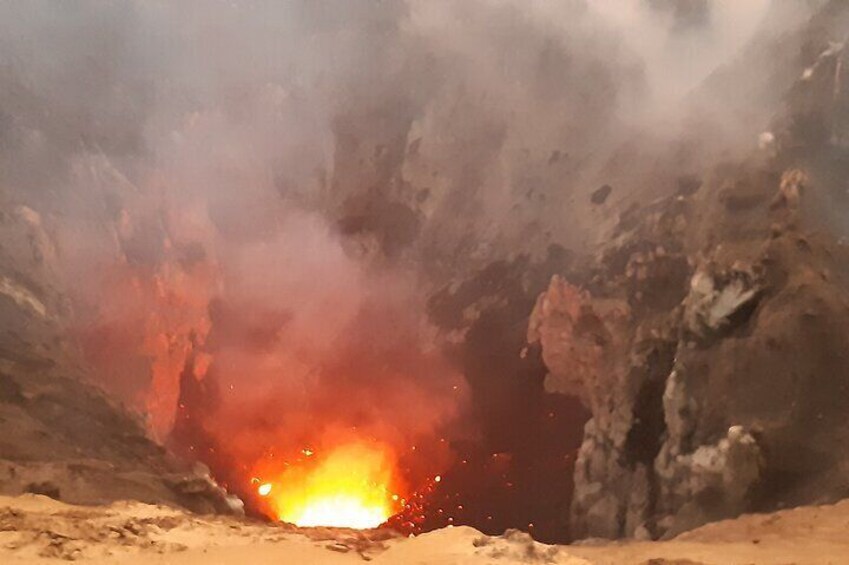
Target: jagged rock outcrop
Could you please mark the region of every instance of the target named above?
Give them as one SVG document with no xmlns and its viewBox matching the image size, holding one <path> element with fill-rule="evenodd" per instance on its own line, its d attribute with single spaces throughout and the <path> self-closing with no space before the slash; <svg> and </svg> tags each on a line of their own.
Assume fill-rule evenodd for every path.
<svg viewBox="0 0 849 565">
<path fill-rule="evenodd" d="M 200 512 L 241 513 L 241 503 L 214 482 L 206 469 L 192 469 L 173 458 L 147 436 L 142 422 L 83 379 L 84 370 L 68 322 L 70 311 L 58 274 L 56 246 L 35 209 L 0 201 L 0 387 L 0 494 L 15 495 L 27 492 L 41 494 L 77 504 L 97 504 L 127 499 L 182 506 Z"/>
<path fill-rule="evenodd" d="M 674 306 L 686 297 L 687 262 L 680 239 L 684 231 L 688 202 L 675 198 L 666 209 L 658 203 L 649 210 L 654 222 L 638 223 L 629 230 L 623 226 L 615 244 L 598 258 L 602 267 L 584 291 L 555 275 L 547 291 L 540 295 L 530 321 L 528 340 L 541 343 L 543 359 L 550 372 L 546 380 L 546 389 L 579 397 L 594 415 L 585 427 L 584 440 L 576 462 L 572 528 L 575 536 L 616 538 L 625 535 L 649 535 L 654 500 L 653 461 L 660 449 L 663 419 L 660 407 L 663 388 L 673 363 L 680 307 Z M 616 276 L 603 276 L 605 269 Z"/>
<path fill-rule="evenodd" d="M 769 223 L 770 211 L 763 205 L 762 239 L 735 237 L 698 258 L 690 270 L 677 273 L 677 284 L 666 288 L 679 303 L 671 308 L 650 307 L 640 284 L 658 289 L 661 280 L 633 269 L 634 256 L 618 271 L 609 269 L 601 282 L 582 291 L 556 275 L 538 301 L 528 331 L 529 342 L 540 342 L 548 370 L 547 389 L 579 397 L 592 411 L 576 466 L 572 527 L 579 536 L 605 537 L 670 535 L 708 521 L 774 505 L 838 497 L 849 484 L 836 478 L 849 458 L 845 443 L 847 419 L 835 410 L 837 399 L 849 400 L 845 328 L 849 328 L 849 287 L 840 267 L 847 252 L 832 239 L 804 235 L 786 224 Z M 825 479 L 829 486 L 818 494 L 811 488 Z"/>
<path fill-rule="evenodd" d="M 846 210 L 845 187 L 835 178 L 845 171 L 845 95 L 842 45 L 831 42 L 809 60 L 791 90 L 786 107 L 756 152 L 713 168 L 693 190 L 680 190 L 647 206 L 634 205 L 620 214 L 618 225 L 595 259 L 595 278 L 579 286 L 556 276 L 538 301 L 529 325 L 528 341 L 540 343 L 549 374 L 547 389 L 576 396 L 592 411 L 576 465 L 571 527 L 578 537 L 663 537 L 741 512 L 836 499 L 848 494 L 849 418 L 841 407 L 849 401 L 849 284 L 844 224 L 836 220 L 837 210 Z M 846 10 L 832 2 L 824 9 L 831 32 L 846 23 Z"/>
</svg>

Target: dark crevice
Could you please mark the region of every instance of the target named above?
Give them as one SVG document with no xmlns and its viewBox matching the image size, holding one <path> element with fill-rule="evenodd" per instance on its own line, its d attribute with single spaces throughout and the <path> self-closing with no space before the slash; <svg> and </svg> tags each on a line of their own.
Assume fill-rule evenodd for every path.
<svg viewBox="0 0 849 565">
<path fill-rule="evenodd" d="M 674 360 L 675 344 L 665 343 L 654 347 L 646 357 L 645 372 L 645 379 L 636 397 L 633 410 L 633 424 L 628 434 L 625 445 L 625 454 L 628 463 L 633 469 L 639 462 L 651 467 L 660 450 L 666 430 L 663 405 L 663 395 L 666 384 L 666 378 L 671 372 Z"/>
<path fill-rule="evenodd" d="M 625 455 L 628 466 L 633 470 L 642 464 L 646 469 L 648 496 L 648 508 L 646 514 L 649 518 L 648 529 L 652 532 L 656 531 L 653 519 L 659 494 L 657 477 L 654 471 L 654 462 L 659 453 L 666 435 L 666 424 L 663 403 L 663 396 L 667 379 L 673 368 L 676 345 L 671 342 L 664 342 L 654 346 L 647 356 L 644 367 L 645 379 L 636 396 L 633 411 L 633 424 L 626 439 L 625 448 Z"/>
</svg>

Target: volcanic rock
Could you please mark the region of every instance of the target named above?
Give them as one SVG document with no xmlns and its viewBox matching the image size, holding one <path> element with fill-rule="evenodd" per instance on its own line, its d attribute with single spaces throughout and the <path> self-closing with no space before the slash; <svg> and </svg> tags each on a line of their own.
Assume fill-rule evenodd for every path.
<svg viewBox="0 0 849 565">
<path fill-rule="evenodd" d="M 683 190 L 648 204 L 628 204 L 596 258 L 595 277 L 580 286 L 556 275 L 539 298 L 529 323 L 528 341 L 541 344 L 548 390 L 577 396 L 592 412 L 576 462 L 571 522 L 574 535 L 591 538 L 667 537 L 708 522 L 750 511 L 838 498 L 849 493 L 845 471 L 849 456 L 849 420 L 843 407 L 849 402 L 849 341 L 849 283 L 846 248 L 840 244 L 841 223 L 828 221 L 838 187 L 832 180 L 845 157 L 845 146 L 838 144 L 845 123 L 836 108 L 846 103 L 844 92 L 833 90 L 845 71 L 821 61 L 833 61 L 841 50 L 828 48 L 803 84 L 794 85 L 785 113 L 774 122 L 774 151 L 716 167 L 699 190 Z M 813 116 L 836 134 L 828 140 L 798 126 Z"/>
<path fill-rule="evenodd" d="M 612 192 L 612 186 L 605 184 L 593 192 L 590 199 L 593 204 L 598 205 L 604 204 Z"/>
<path fill-rule="evenodd" d="M 124 499 L 181 505 L 196 511 L 238 513 L 238 505 L 206 474 L 184 474 L 184 465 L 166 454 L 165 450 L 148 437 L 141 421 L 84 380 L 79 358 L 67 330 L 69 309 L 57 270 L 57 247 L 44 228 L 39 213 L 31 208 L 0 204 L 0 377 L 0 422 L 9 432 L 0 437 L 0 494 L 34 493 L 79 504 L 99 504 Z"/>
</svg>

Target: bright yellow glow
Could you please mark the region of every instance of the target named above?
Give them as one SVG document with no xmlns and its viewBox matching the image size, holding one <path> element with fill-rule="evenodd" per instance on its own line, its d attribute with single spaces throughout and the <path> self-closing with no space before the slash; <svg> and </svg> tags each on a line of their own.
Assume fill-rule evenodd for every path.
<svg viewBox="0 0 849 565">
<path fill-rule="evenodd" d="M 258 487 L 258 493 L 262 496 L 268 496 L 270 493 L 272 489 L 272 485 L 269 483 L 264 483 Z"/>
<path fill-rule="evenodd" d="M 325 526 L 364 529 L 377 527 L 400 509 L 389 489 L 394 481 L 392 455 L 384 448 L 370 444 L 354 443 L 341 446 L 326 452 L 320 451 L 311 458 L 309 466 L 292 466 L 287 468 L 276 482 L 275 495 L 269 498 L 273 510 L 280 520 L 305 527 Z"/>
<path fill-rule="evenodd" d="M 358 496 L 337 495 L 311 500 L 302 507 L 299 514 L 292 515 L 290 520 L 284 517 L 280 518 L 303 527 L 325 526 L 338 527 L 345 527 L 359 529 L 373 528 L 377 527 L 387 520 L 391 514 L 386 511 L 385 506 L 379 503 L 374 504 L 364 500 Z"/>
</svg>

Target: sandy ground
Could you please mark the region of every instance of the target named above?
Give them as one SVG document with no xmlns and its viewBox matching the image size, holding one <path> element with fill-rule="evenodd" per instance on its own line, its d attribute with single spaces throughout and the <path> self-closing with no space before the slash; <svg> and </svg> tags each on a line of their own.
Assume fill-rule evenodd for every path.
<svg viewBox="0 0 849 565">
<path fill-rule="evenodd" d="M 514 533 L 499 537 L 486 537 L 471 528 L 461 527 L 439 530 L 410 540 L 385 531 L 359 532 L 324 529 L 301 530 L 229 518 L 199 517 L 166 507 L 132 503 L 119 503 L 103 507 L 71 506 L 36 494 L 12 498 L 0 496 L 0 562 L 5 564 L 46 563 L 74 560 L 85 563 L 139 565 L 144 564 L 205 565 L 234 563 L 330 565 L 370 561 L 376 564 L 444 565 L 498 563 L 547 563 L 567 565 L 598 564 L 708 565 L 757 564 L 849 564 L 849 499 L 833 506 L 807 507 L 766 515 L 753 515 L 709 525 L 667 542 L 620 543 L 597 546 L 548 546 L 532 542 L 524 533 Z"/>
</svg>

